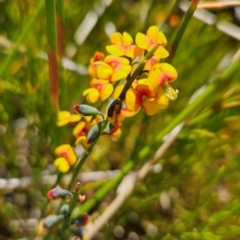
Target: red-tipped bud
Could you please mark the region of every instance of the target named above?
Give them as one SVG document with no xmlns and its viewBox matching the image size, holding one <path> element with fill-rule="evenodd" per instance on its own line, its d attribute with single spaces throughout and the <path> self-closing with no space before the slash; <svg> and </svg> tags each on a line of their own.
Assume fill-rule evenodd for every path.
<svg viewBox="0 0 240 240">
<path fill-rule="evenodd" d="M 49 193 L 47 195 L 49 199 L 54 200 L 60 198 L 64 199 L 68 198 L 72 198 L 73 196 L 73 194 L 68 190 L 63 189 L 59 186 L 58 186 L 54 188 L 47 192 Z"/>
<path fill-rule="evenodd" d="M 91 106 L 83 104 L 78 104 L 74 106 L 75 111 L 78 113 L 79 113 L 84 116 L 92 116 L 101 115 L 103 118 L 103 114 L 97 109 Z"/>
<path fill-rule="evenodd" d="M 59 222 L 64 218 L 64 215 L 54 215 L 50 216 L 44 219 L 43 222 L 43 227 L 47 229 L 49 229 L 53 226 L 57 224 Z"/>
<path fill-rule="evenodd" d="M 83 214 L 76 218 L 71 221 L 71 225 L 75 225 L 79 227 L 85 226 L 87 224 L 89 217 L 87 214 Z"/>
</svg>

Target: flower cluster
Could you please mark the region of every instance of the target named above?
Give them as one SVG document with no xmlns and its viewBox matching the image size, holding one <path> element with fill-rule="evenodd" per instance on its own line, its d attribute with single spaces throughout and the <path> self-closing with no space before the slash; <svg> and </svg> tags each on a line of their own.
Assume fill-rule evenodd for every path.
<svg viewBox="0 0 240 240">
<path fill-rule="evenodd" d="M 86 89 L 83 94 L 87 99 L 89 103 L 95 103 L 101 100 L 102 101 L 110 97 L 113 93 L 114 98 L 118 98 L 123 90 L 125 85 L 124 81 L 123 81 L 116 87 L 116 82 L 121 80 L 131 81 L 131 76 L 133 76 L 136 69 L 141 63 L 145 63 L 139 74 L 133 79 L 132 83 L 123 98 L 125 105 L 122 109 L 122 114 L 126 116 L 135 114 L 142 108 L 149 115 L 155 114 L 160 110 L 168 106 L 169 99 L 174 100 L 177 96 L 175 90 L 168 84 L 177 78 L 177 73 L 174 67 L 167 63 L 159 63 L 161 59 L 168 57 L 169 53 L 164 47 L 167 43 L 167 41 L 163 33 L 159 30 L 157 26 L 152 26 L 148 29 L 146 34 L 138 33 L 135 38 L 135 45 L 132 36 L 126 32 L 122 34 L 117 32 L 112 34 L 110 38 L 112 44 L 106 47 L 107 53 L 112 54 L 105 57 L 104 54 L 97 52 L 91 60 L 89 71 L 92 79 L 90 84 L 91 88 Z M 152 52 L 152 56 L 149 57 L 149 52 Z"/>
<path fill-rule="evenodd" d="M 59 211 L 60 213 L 56 215 L 51 215 L 47 217 L 43 220 L 43 227 L 46 229 L 50 229 L 57 225 L 62 221 L 67 219 L 69 223 L 67 227 L 69 227 L 69 229 L 75 236 L 79 237 L 78 239 L 82 240 L 86 239 L 85 232 L 82 228 L 88 222 L 88 218 L 89 218 L 87 214 L 84 214 L 72 219 L 69 219 L 71 214 L 70 209 L 70 202 L 69 204 L 65 204 L 65 203 L 61 206 Z M 85 200 L 85 196 L 70 192 L 69 190 L 63 189 L 59 186 L 58 186 L 48 191 L 47 195 L 50 200 L 62 199 L 65 200 L 67 199 L 71 201 L 75 199 L 76 202 L 81 202 Z M 78 190 L 78 185 L 77 185 L 75 190 Z M 74 204 L 76 204 L 75 201 Z"/>
<path fill-rule="evenodd" d="M 122 34 L 118 32 L 114 33 L 110 36 L 111 45 L 106 46 L 106 50 L 110 54 L 106 56 L 98 51 L 90 61 L 89 72 L 91 77 L 90 88 L 86 89 L 83 93 L 89 103 L 92 104 L 109 99 L 112 101 L 107 111 L 107 116 L 97 109 L 88 105 L 79 104 L 74 106 L 74 111 L 79 114 L 72 114 L 65 111 L 59 112 L 58 119 L 58 126 L 69 124 L 77 123 L 73 130 L 73 134 L 76 138 L 75 145 L 82 145 L 85 149 L 98 138 L 101 134 L 107 134 L 117 138 L 121 135 L 120 125 L 124 118 L 133 116 L 142 109 L 149 115 L 153 115 L 157 113 L 168 106 L 170 100 L 175 100 L 177 97 L 177 92 L 169 84 L 177 79 L 177 73 L 174 67 L 170 64 L 161 62 L 161 59 L 168 57 L 169 53 L 165 48 L 167 41 L 163 33 L 159 30 L 157 26 L 150 26 L 145 35 L 142 33 L 137 33 L 135 37 L 135 42 L 130 34 L 126 32 Z M 53 162 L 60 172 L 67 172 L 77 159 L 73 149 L 70 145 L 64 144 L 56 149 L 56 155 L 59 157 Z"/>
</svg>

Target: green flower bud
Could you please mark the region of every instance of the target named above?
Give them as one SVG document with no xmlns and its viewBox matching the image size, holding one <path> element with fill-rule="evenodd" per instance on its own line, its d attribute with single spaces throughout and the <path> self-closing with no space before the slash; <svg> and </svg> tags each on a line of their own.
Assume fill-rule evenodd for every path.
<svg viewBox="0 0 240 240">
<path fill-rule="evenodd" d="M 57 224 L 59 222 L 64 218 L 64 215 L 54 215 L 50 216 L 44 219 L 43 222 L 43 227 L 47 229 L 49 229 L 53 226 Z"/>
<path fill-rule="evenodd" d="M 75 105 L 74 108 L 77 113 L 79 113 L 84 116 L 93 116 L 100 115 L 104 118 L 103 114 L 96 108 L 88 105 L 82 104 L 78 104 L 80 105 Z"/>
</svg>

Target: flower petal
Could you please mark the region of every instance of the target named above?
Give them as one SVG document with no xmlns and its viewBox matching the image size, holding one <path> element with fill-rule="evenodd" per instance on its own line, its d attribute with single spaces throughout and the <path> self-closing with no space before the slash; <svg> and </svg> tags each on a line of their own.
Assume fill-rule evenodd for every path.
<svg viewBox="0 0 240 240">
<path fill-rule="evenodd" d="M 111 43 L 115 45 L 123 45 L 123 38 L 121 33 L 117 32 L 116 32 L 112 34 L 111 33 L 110 39 Z"/>
<path fill-rule="evenodd" d="M 114 81 L 112 82 L 117 81 L 123 79 L 125 79 L 131 71 L 131 66 L 129 65 L 123 65 L 119 68 L 117 69 L 119 70 L 114 71 L 111 78 L 111 81 Z"/>
<path fill-rule="evenodd" d="M 165 58 L 169 56 L 169 52 L 164 48 L 161 46 L 159 46 L 154 53 L 154 57 L 155 56 L 159 58 Z"/>
<path fill-rule="evenodd" d="M 123 34 L 123 45 L 126 46 L 134 44 L 133 43 L 133 39 L 129 33 L 125 32 Z"/>
<path fill-rule="evenodd" d="M 109 45 L 111 46 L 106 46 L 106 49 L 108 52 L 109 53 L 116 56 L 124 56 L 125 54 L 125 50 L 123 46 L 119 45 Z"/>
<path fill-rule="evenodd" d="M 53 164 L 58 170 L 59 171 L 64 173 L 69 172 L 67 171 L 71 168 L 70 167 L 66 159 L 62 157 L 58 158 L 53 162 Z"/>
<path fill-rule="evenodd" d="M 98 89 L 93 88 L 89 88 L 89 89 L 84 90 L 83 95 L 86 96 L 87 101 L 90 103 L 95 103 L 99 100 L 100 94 L 98 90 Z"/>
<path fill-rule="evenodd" d="M 150 26 L 147 31 L 147 36 L 156 43 L 157 43 L 159 31 L 159 29 L 155 24 L 154 26 Z"/>
<path fill-rule="evenodd" d="M 126 101 L 127 109 L 130 111 L 135 112 L 139 111 L 141 103 L 141 99 L 140 97 L 141 97 L 134 89 L 131 88 L 127 91 L 126 96 Z"/>
<path fill-rule="evenodd" d="M 103 101 L 109 97 L 112 93 L 114 89 L 112 84 L 108 83 L 110 84 L 106 84 L 102 85 L 102 87 L 100 91 L 100 99 Z"/>
<path fill-rule="evenodd" d="M 135 38 L 135 39 L 137 46 L 143 49 L 148 49 L 150 45 L 148 37 L 142 33 L 138 32 Z"/>
</svg>

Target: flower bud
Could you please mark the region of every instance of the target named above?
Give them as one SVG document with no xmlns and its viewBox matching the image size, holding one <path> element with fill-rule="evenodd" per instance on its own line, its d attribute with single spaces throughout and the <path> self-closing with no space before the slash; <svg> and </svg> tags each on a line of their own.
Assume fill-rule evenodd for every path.
<svg viewBox="0 0 240 240">
<path fill-rule="evenodd" d="M 122 105 L 122 101 L 119 97 L 118 99 L 115 99 L 110 105 L 108 109 L 107 115 L 109 116 L 107 117 L 113 118 L 113 122 L 115 123 L 117 122 L 117 118 L 121 111 Z"/>
<path fill-rule="evenodd" d="M 100 122 L 96 124 L 92 126 L 92 127 L 89 131 L 87 135 L 87 139 L 88 139 L 87 143 L 90 144 L 97 140 L 99 138 L 101 131 L 101 125 L 102 123 Z"/>
<path fill-rule="evenodd" d="M 53 215 L 51 216 L 50 216 L 44 219 L 43 222 L 43 227 L 47 229 L 49 229 L 53 226 L 55 225 L 64 218 L 64 215 Z"/>
<path fill-rule="evenodd" d="M 64 199 L 68 198 L 72 198 L 73 196 L 73 194 L 68 190 L 62 189 L 58 184 L 58 186 L 54 188 L 47 192 L 49 193 L 47 194 L 49 199 L 54 200 L 60 198 Z"/>
<path fill-rule="evenodd" d="M 69 205 L 67 204 L 65 204 L 60 207 L 60 212 L 64 214 L 65 215 L 69 213 Z"/>
<path fill-rule="evenodd" d="M 75 111 L 78 113 L 79 113 L 84 116 L 93 116 L 102 115 L 100 116 L 104 117 L 102 113 L 96 108 L 88 105 L 82 104 L 78 104 L 74 106 Z"/>
<path fill-rule="evenodd" d="M 76 218 L 71 221 L 71 225 L 75 225 L 79 227 L 85 226 L 88 221 L 89 217 L 87 214 L 83 214 Z"/>
<path fill-rule="evenodd" d="M 85 240 L 86 238 L 85 239 L 86 231 L 80 228 L 71 228 L 71 232 L 76 236 L 80 237 L 81 240 Z"/>
</svg>

